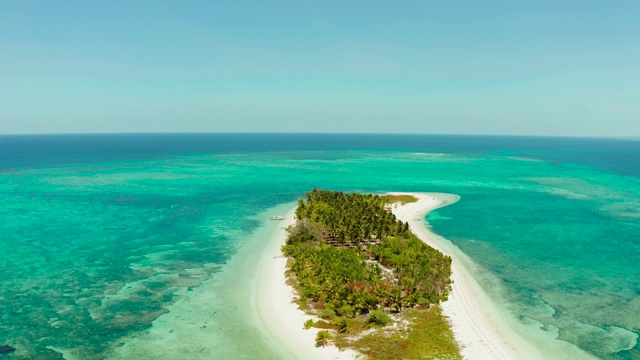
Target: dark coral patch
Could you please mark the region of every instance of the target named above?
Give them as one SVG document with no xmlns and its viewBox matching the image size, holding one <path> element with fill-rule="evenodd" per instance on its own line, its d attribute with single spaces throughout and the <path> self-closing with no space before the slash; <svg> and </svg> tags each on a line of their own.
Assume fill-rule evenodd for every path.
<svg viewBox="0 0 640 360">
<path fill-rule="evenodd" d="M 1 346 L 0 347 L 0 355 L 4 354 L 8 354 L 16 351 L 17 350 L 13 347 L 8 345 L 3 345 Z"/>
</svg>

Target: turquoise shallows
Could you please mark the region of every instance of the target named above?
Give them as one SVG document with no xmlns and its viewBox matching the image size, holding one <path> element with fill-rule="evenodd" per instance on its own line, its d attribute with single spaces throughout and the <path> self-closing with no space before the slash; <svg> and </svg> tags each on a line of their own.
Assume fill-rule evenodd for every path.
<svg viewBox="0 0 640 360">
<path fill-rule="evenodd" d="M 253 324 L 246 295 L 252 266 L 233 266 L 239 276 L 223 275 L 234 259 L 256 253 L 262 246 L 260 234 L 274 224 L 263 211 L 282 205 L 271 213 L 286 211 L 287 205 L 314 187 L 348 191 L 379 192 L 393 191 L 446 192 L 461 195 L 460 202 L 430 214 L 428 219 L 435 231 L 454 242 L 499 283 L 483 282 L 490 294 L 499 294 L 504 308 L 524 323 L 539 327 L 602 359 L 640 359 L 640 263 L 640 183 L 638 179 L 583 167 L 499 154 L 443 154 L 382 151 L 323 151 L 238 152 L 25 169 L 0 173 L 0 242 L 4 251 L 0 263 L 0 343 L 7 343 L 19 349 L 12 358 L 61 359 L 64 352 L 68 358 L 100 359 L 121 356 L 122 345 L 135 340 L 136 334 L 164 323 L 152 322 L 179 300 L 201 295 L 207 286 L 211 306 L 197 323 L 176 327 L 175 331 L 192 331 L 191 358 L 218 358 L 231 354 L 238 359 L 278 359 L 284 356 Z"/>
</svg>

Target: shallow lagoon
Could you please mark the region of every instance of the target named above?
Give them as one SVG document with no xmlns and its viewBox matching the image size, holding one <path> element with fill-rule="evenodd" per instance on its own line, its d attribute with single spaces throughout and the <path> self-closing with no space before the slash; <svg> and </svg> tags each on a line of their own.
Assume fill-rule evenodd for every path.
<svg viewBox="0 0 640 360">
<path fill-rule="evenodd" d="M 0 230 L 6 254 L 0 264 L 0 340 L 19 349 L 7 358 L 59 359 L 65 353 L 88 359 L 115 356 L 124 342 L 131 342 L 177 301 L 204 293 L 203 286 L 225 292 L 224 269 L 236 258 L 246 256 L 261 243 L 251 236 L 270 218 L 259 214 L 279 204 L 291 202 L 313 187 L 352 191 L 434 191 L 460 194 L 461 202 L 431 214 L 428 219 L 436 231 L 453 241 L 500 283 L 488 291 L 506 302 L 505 309 L 524 321 L 604 359 L 638 359 L 640 355 L 637 339 L 640 332 L 640 280 L 638 230 L 640 226 L 640 184 L 637 178 L 585 167 L 538 160 L 510 153 L 480 151 L 455 153 L 326 150 L 322 151 L 280 150 L 232 151 L 207 155 L 137 157 L 90 163 L 30 167 L 0 173 Z M 208 324 L 216 324 L 219 337 L 207 339 L 208 356 L 216 357 L 215 349 L 236 349 L 241 359 L 270 354 L 276 359 L 280 350 L 251 328 L 250 319 L 229 300 L 248 291 L 237 283 L 231 293 L 212 300 Z M 251 273 L 251 266 L 239 267 L 235 271 Z M 225 322 L 216 322 L 215 317 L 224 312 Z"/>
</svg>

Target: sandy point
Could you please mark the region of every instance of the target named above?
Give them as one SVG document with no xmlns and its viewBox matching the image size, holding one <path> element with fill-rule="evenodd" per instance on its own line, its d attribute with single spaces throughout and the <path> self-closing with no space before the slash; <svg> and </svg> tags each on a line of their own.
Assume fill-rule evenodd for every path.
<svg viewBox="0 0 640 360">
<path fill-rule="evenodd" d="M 436 209 L 455 203 L 461 199 L 457 195 L 438 193 L 389 193 L 415 196 L 419 201 L 405 204 L 395 204 L 392 208 L 393 213 L 401 220 L 409 223 L 411 230 L 424 242 L 452 257 L 453 286 L 449 299 L 441 304 L 444 315 L 448 317 L 463 358 L 472 360 L 543 359 L 586 359 L 591 358 L 571 344 L 538 334 L 538 341 L 534 343 L 521 335 L 525 332 L 532 332 L 531 328 L 518 323 L 491 299 L 471 274 L 477 265 L 456 246 L 448 240 L 434 233 L 425 220 L 427 214 Z M 254 312 L 262 331 L 269 337 L 285 358 L 321 360 L 326 359 L 352 359 L 365 358 L 362 354 L 350 349 L 342 351 L 335 346 L 315 347 L 315 339 L 318 329 L 304 329 L 303 324 L 309 319 L 316 319 L 300 310 L 294 301 L 295 297 L 293 288 L 287 285 L 285 275 L 287 259 L 283 256 L 280 250 L 286 239 L 286 227 L 294 223 L 294 207 L 280 221 L 281 225 L 269 240 L 269 245 L 257 266 L 255 282 L 256 286 L 252 295 L 254 299 Z"/>
</svg>

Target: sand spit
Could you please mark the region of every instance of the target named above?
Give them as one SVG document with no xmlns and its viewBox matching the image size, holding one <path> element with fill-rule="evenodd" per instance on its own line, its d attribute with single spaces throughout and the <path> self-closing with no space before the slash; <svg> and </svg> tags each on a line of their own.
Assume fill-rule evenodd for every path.
<svg viewBox="0 0 640 360">
<path fill-rule="evenodd" d="M 360 354 L 352 350 L 341 351 L 335 346 L 315 347 L 315 338 L 319 329 L 313 328 L 306 330 L 302 327 L 305 321 L 315 317 L 305 314 L 294 302 L 294 292 L 292 287 L 286 284 L 285 272 L 287 259 L 283 256 L 280 250 L 286 239 L 286 227 L 294 223 L 294 212 L 292 209 L 282 221 L 282 226 L 274 235 L 269 246 L 257 268 L 257 286 L 255 295 L 257 315 L 260 319 L 265 330 L 280 342 L 281 347 L 287 350 L 290 359 L 316 360 L 333 359 L 356 359 Z"/>
<path fill-rule="evenodd" d="M 183 292 L 179 301 L 168 308 L 169 312 L 155 320 L 151 328 L 128 337 L 111 355 L 108 359 L 198 359 L 233 358 L 239 354 L 256 353 L 237 346 L 252 346 L 245 341 L 234 341 L 240 337 L 249 337 L 256 340 L 253 345 L 263 359 L 308 359 L 312 360 L 337 359 L 355 359 L 363 356 L 352 350 L 341 351 L 334 346 L 315 347 L 315 339 L 318 329 L 304 330 L 303 323 L 312 317 L 299 310 L 295 303 L 293 289 L 287 285 L 285 276 L 286 260 L 280 250 L 286 239 L 286 227 L 294 222 L 294 203 L 280 205 L 260 215 L 266 224 L 254 234 L 244 250 L 240 251 L 216 276 L 189 292 Z M 458 202 L 459 196 L 446 194 L 412 193 L 420 201 L 394 207 L 393 211 L 398 218 L 409 223 L 412 231 L 428 244 L 453 258 L 453 290 L 448 301 L 442 303 L 443 312 L 450 320 L 456 341 L 460 344 L 464 359 L 494 360 L 499 359 L 586 359 L 591 358 L 571 344 L 556 340 L 549 334 L 539 329 L 519 323 L 489 297 L 472 275 L 478 267 L 451 242 L 432 232 L 424 219 L 429 211 Z M 245 325 L 237 327 L 227 327 L 227 332 L 219 331 L 220 325 L 241 320 Z M 66 359 L 82 358 L 69 349 L 59 349 Z M 286 214 L 283 220 L 270 220 L 274 215 Z"/>
<path fill-rule="evenodd" d="M 463 358 L 472 360 L 541 359 L 594 359 L 570 343 L 558 340 L 549 334 L 533 326 L 524 325 L 512 317 L 507 310 L 500 308 L 489 296 L 472 275 L 478 269 L 476 264 L 456 246 L 448 240 L 434 233 L 424 219 L 429 212 L 442 207 L 456 203 L 461 198 L 457 195 L 437 193 L 392 193 L 412 195 L 418 198 L 417 202 L 392 207 L 394 214 L 403 221 L 408 222 L 412 231 L 427 244 L 452 257 L 453 284 L 451 293 L 448 300 L 441 304 L 443 314 L 449 318 L 455 338 L 460 346 Z"/>
</svg>

